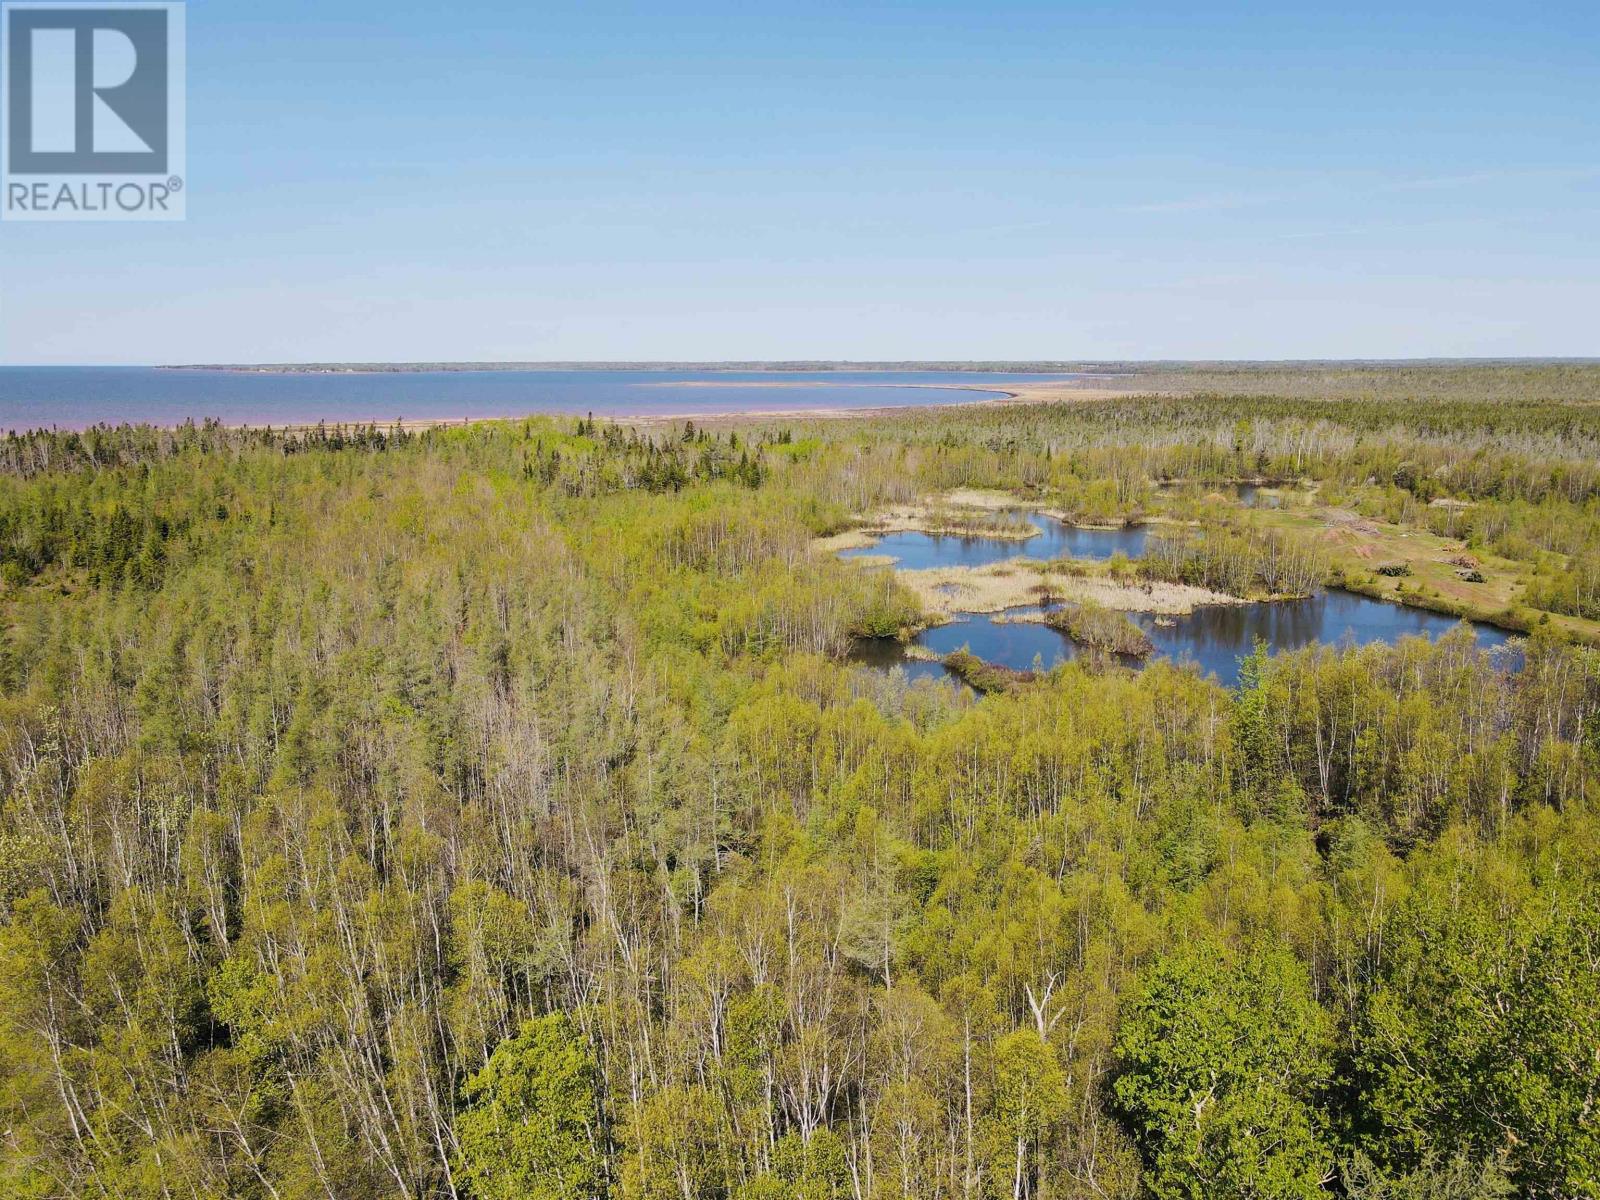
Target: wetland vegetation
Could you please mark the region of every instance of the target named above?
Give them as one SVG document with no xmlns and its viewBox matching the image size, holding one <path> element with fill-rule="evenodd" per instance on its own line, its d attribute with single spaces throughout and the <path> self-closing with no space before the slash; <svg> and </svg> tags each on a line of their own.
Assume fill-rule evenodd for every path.
<svg viewBox="0 0 1600 1200">
<path fill-rule="evenodd" d="M 322 427 L 288 435 L 200 426 L 16 433 L 0 444 L 0 1191 L 25 1197 L 773 1200 L 1588 1197 L 1600 1172 L 1600 612 L 1600 367 L 1449 367 L 1195 370 L 1211 395 L 1155 395 L 810 419 L 623 424 L 555 417 L 430 429 Z M 979 630 L 1071 649 L 1039 665 L 984 656 Z M 1397 623 L 1393 636 L 1327 636 L 1371 611 Z M 1207 628 L 1228 659 L 1180 654 Z M 1487 643 L 1516 636 L 1516 663 Z"/>
</svg>

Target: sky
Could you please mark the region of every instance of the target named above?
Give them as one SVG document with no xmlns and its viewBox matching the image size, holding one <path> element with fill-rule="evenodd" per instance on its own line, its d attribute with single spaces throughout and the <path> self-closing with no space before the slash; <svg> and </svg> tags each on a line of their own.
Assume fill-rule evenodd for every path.
<svg viewBox="0 0 1600 1200">
<path fill-rule="evenodd" d="M 188 7 L 188 221 L 174 224 L 0 224 L 0 364 L 496 360 L 1380 358 L 1600 355 L 1600 5 L 1585 3 L 916 3 L 549 4 L 536 1 L 192 0 Z"/>
</svg>

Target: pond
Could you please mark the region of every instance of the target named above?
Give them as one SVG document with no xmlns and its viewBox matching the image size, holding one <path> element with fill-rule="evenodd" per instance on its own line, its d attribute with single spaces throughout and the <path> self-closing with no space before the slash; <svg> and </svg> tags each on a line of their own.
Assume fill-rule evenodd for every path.
<svg viewBox="0 0 1600 1200">
<path fill-rule="evenodd" d="M 1236 497 L 1245 507 L 1258 507 L 1274 509 L 1281 507 L 1283 500 L 1281 493 L 1262 490 L 1260 486 L 1252 484 L 1237 484 L 1234 489 Z"/>
<path fill-rule="evenodd" d="M 1379 642 L 1393 645 L 1405 636 L 1437 637 L 1459 625 L 1456 618 L 1347 592 L 1331 591 L 1302 600 L 1200 608 L 1185 617 L 1157 618 L 1149 614 L 1129 614 L 1155 645 L 1155 657 L 1193 663 L 1228 687 L 1237 684 L 1240 662 L 1260 640 L 1274 653 L 1321 643 L 1358 646 Z M 1022 515 L 1037 531 L 1028 540 L 902 532 L 885 535 L 870 547 L 842 552 L 844 557 L 893 556 L 897 568 L 975 567 L 1016 557 L 1106 559 L 1119 552 L 1136 559 L 1145 551 L 1145 529 L 1080 529 L 1031 511 Z M 1065 634 L 1039 623 L 1007 619 L 1040 609 L 1019 608 L 1003 614 L 972 614 L 922 632 L 915 643 L 940 656 L 965 648 L 988 662 L 1016 669 L 1048 668 L 1079 655 L 1079 647 Z M 891 639 L 861 641 L 853 657 L 858 662 L 882 668 L 901 667 L 913 678 L 947 676 L 940 663 L 907 657 L 904 648 Z M 1492 650 L 1506 645 L 1511 635 L 1490 625 L 1472 623 L 1479 647 Z M 1240 498 L 1255 503 L 1258 493 L 1243 494 L 1254 485 L 1240 484 Z"/>
<path fill-rule="evenodd" d="M 1018 557 L 1040 560 L 1069 557 L 1104 561 L 1119 552 L 1132 559 L 1144 555 L 1148 532 L 1141 527 L 1111 529 L 1078 527 L 1035 513 L 1021 514 L 1036 531 L 1026 539 L 986 536 L 942 535 L 908 531 L 885 534 L 871 546 L 840 552 L 846 558 L 890 556 L 898 568 L 915 570 L 942 567 L 974 567 Z"/>
<path fill-rule="evenodd" d="M 1454 618 L 1342 591 L 1331 591 L 1303 600 L 1201 608 L 1189 615 L 1158 619 L 1148 614 L 1129 614 L 1155 644 L 1154 657 L 1192 663 L 1230 688 L 1238 683 L 1240 662 L 1261 639 L 1273 654 L 1319 643 L 1358 646 L 1380 642 L 1393 645 L 1403 637 L 1420 635 L 1436 638 L 1461 624 Z M 973 614 L 923 632 L 915 642 L 942 656 L 964 647 L 985 661 L 1020 670 L 1051 667 L 1078 656 L 1081 648 L 1063 633 L 1040 623 L 1006 619 L 1039 609 L 1020 608 L 1001 614 Z M 883 668 L 901 664 L 912 677 L 937 677 L 945 673 L 939 663 L 908 659 L 902 647 L 891 639 L 873 639 L 862 643 L 855 660 Z M 1506 645 L 1512 635 L 1488 625 L 1472 623 L 1479 648 L 1492 650 Z"/>
<path fill-rule="evenodd" d="M 1240 660 L 1251 652 L 1257 639 L 1264 642 L 1272 653 L 1298 649 L 1318 643 L 1358 646 L 1380 643 L 1394 645 L 1405 637 L 1426 636 L 1434 640 L 1462 624 L 1458 618 L 1343 591 L 1331 590 L 1307 599 L 1198 608 L 1191 615 L 1169 618 L 1170 624 L 1161 625 L 1149 614 L 1134 614 L 1133 619 L 1148 633 L 1158 656 L 1196 663 L 1204 674 L 1212 674 L 1228 687 L 1237 684 Z M 1507 645 L 1512 635 L 1493 626 L 1475 622 L 1470 624 L 1480 649 L 1493 650 Z"/>
</svg>

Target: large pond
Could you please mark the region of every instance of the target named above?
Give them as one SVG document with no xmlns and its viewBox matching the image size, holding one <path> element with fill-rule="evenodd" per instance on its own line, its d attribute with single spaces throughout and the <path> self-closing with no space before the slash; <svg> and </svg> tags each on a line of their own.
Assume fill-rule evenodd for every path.
<svg viewBox="0 0 1600 1200">
<path fill-rule="evenodd" d="M 1454 618 L 1345 592 L 1332 591 L 1305 600 L 1203 608 L 1189 615 L 1158 619 L 1147 614 L 1130 614 L 1155 644 L 1154 657 L 1190 663 L 1230 688 L 1238 683 L 1240 663 L 1260 639 L 1273 652 L 1292 650 L 1318 643 L 1357 646 L 1380 642 L 1392 645 L 1407 636 L 1437 637 L 1461 624 Z M 989 662 L 1020 670 L 1047 669 L 1077 656 L 1081 650 L 1067 635 L 1041 623 L 1008 619 L 1039 610 L 1023 608 L 1000 614 L 973 614 L 923 632 L 915 642 L 940 656 L 964 648 Z M 855 660 L 878 667 L 902 666 L 912 677 L 938 677 L 948 674 L 939 663 L 911 658 L 893 639 L 875 639 L 861 643 Z M 1493 650 L 1507 645 L 1511 635 L 1489 625 L 1472 623 L 1478 647 Z"/>
<path fill-rule="evenodd" d="M 1148 614 L 1130 614 L 1155 644 L 1155 657 L 1191 663 L 1229 687 L 1238 683 L 1240 662 L 1260 640 L 1274 653 L 1319 643 L 1356 646 L 1381 642 L 1392 644 L 1407 636 L 1437 637 L 1459 626 L 1457 619 L 1348 592 L 1332 591 L 1302 600 L 1200 608 L 1190 615 L 1158 618 Z M 1144 549 L 1143 530 L 1080 530 L 1032 513 L 1029 517 L 1040 533 L 1027 541 L 904 533 L 888 535 L 872 548 L 846 552 L 847 556 L 893 555 L 900 567 L 975 566 L 1023 555 L 1040 558 L 1064 556 L 1106 558 L 1119 550 L 1133 558 Z M 941 656 L 963 648 L 992 663 L 1020 670 L 1051 667 L 1077 656 L 1081 649 L 1063 633 L 1037 622 L 1013 619 L 1040 610 L 1023 608 L 1000 614 L 972 614 L 922 632 L 915 644 Z M 912 657 L 892 638 L 862 641 L 854 655 L 858 662 L 883 668 L 902 667 L 911 677 L 946 677 L 942 664 Z M 1512 635 L 1490 625 L 1472 623 L 1479 647 L 1492 650 L 1505 646 Z"/>
<path fill-rule="evenodd" d="M 891 556 L 900 569 L 923 569 L 945 567 L 974 567 L 1018 557 L 1043 560 L 1065 557 L 1104 560 L 1119 552 L 1132 559 L 1144 555 L 1148 531 L 1141 527 L 1115 529 L 1079 528 L 1033 512 L 1019 515 L 1035 531 L 1026 539 L 983 536 L 936 535 L 919 532 L 887 533 L 870 546 L 841 552 L 846 558 Z"/>
</svg>

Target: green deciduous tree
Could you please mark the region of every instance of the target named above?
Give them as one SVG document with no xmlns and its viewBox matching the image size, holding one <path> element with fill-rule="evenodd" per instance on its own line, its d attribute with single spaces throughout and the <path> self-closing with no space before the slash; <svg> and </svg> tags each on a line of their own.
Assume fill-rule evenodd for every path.
<svg viewBox="0 0 1600 1200">
<path fill-rule="evenodd" d="M 1503 1157 L 1514 1182 L 1532 1196 L 1600 1196 L 1600 962 L 1600 913 L 1592 897 L 1566 895 L 1559 881 L 1532 892 L 1519 905 L 1443 877 L 1416 892 L 1397 917 L 1377 986 L 1369 994 L 1355 1031 L 1355 1066 L 1362 1087 L 1357 1106 L 1369 1147 L 1390 1169 L 1410 1173 L 1464 1151 L 1478 1161 Z"/>
<path fill-rule="evenodd" d="M 998 1040 L 995 1047 L 995 1083 L 993 1110 L 986 1128 L 989 1164 L 988 1179 L 991 1194 L 1016 1200 L 1039 1195 L 1041 1179 L 1044 1173 L 1043 1153 L 1054 1129 L 1067 1112 L 1067 1095 L 1064 1075 L 1053 1051 L 1033 1029 L 1019 1029 Z"/>
<path fill-rule="evenodd" d="M 597 1063 L 585 1038 L 566 1014 L 554 1014 L 526 1022 L 517 1034 L 498 1045 L 484 1068 L 469 1079 L 464 1089 L 468 1104 L 454 1122 L 459 1146 L 458 1171 L 473 1195 L 484 1200 L 588 1200 L 604 1193 Z"/>
<path fill-rule="evenodd" d="M 1255 1197 L 1267 1200 L 1316 1197 L 1330 1177 L 1333 1154 L 1317 1102 L 1330 1074 L 1331 1023 L 1312 998 L 1304 968 L 1283 949 L 1261 950 L 1229 963 L 1215 946 L 1203 945 L 1172 952 L 1144 973 L 1123 1015 L 1116 1045 L 1122 1069 L 1114 1085 L 1115 1097 L 1145 1160 L 1149 1190 L 1162 1200 L 1216 1200 L 1227 1197 Z"/>
</svg>

